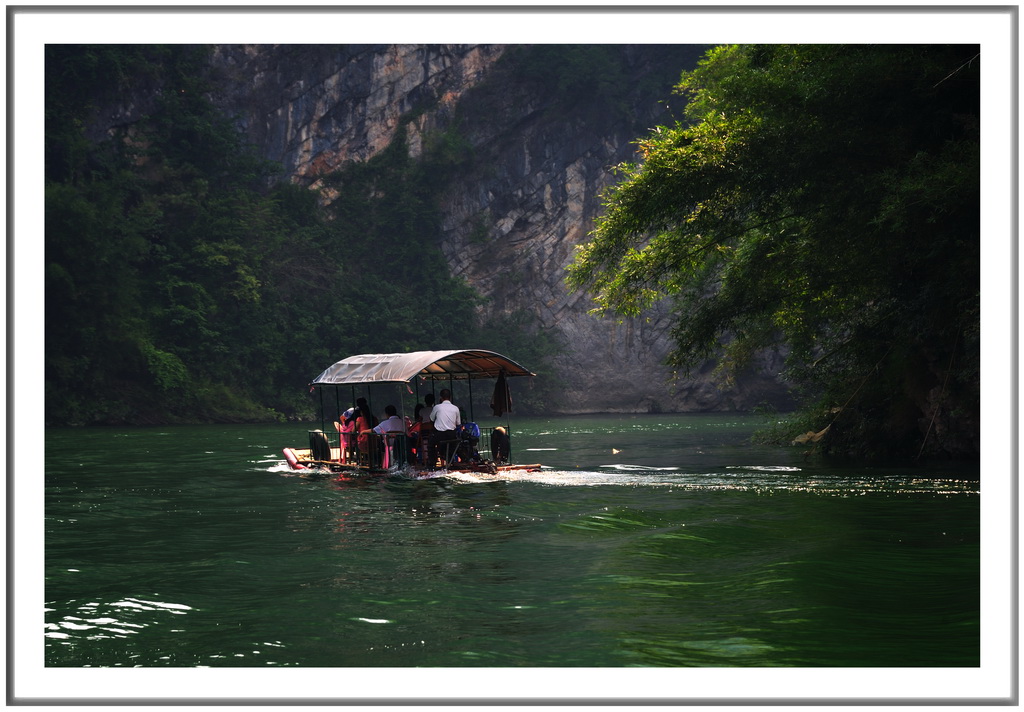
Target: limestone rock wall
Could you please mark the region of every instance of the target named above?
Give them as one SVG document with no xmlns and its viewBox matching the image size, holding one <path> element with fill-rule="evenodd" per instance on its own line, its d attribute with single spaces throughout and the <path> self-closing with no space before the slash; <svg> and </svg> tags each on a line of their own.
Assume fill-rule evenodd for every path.
<svg viewBox="0 0 1024 712">
<path fill-rule="evenodd" d="M 663 114 L 672 80 L 656 85 L 647 80 L 671 67 L 673 78 L 701 53 L 670 47 L 621 47 L 631 91 L 614 106 L 601 106 L 600 97 L 574 102 L 543 82 L 520 80 L 511 61 L 500 62 L 513 48 L 495 45 L 367 46 L 217 46 L 213 61 L 219 91 L 213 99 L 234 116 L 268 158 L 281 163 L 296 182 L 315 187 L 320 176 L 350 161 L 364 161 L 386 148 L 408 115 L 408 144 L 413 155 L 419 154 L 426 131 L 455 129 L 473 146 L 472 166 L 444 190 L 442 247 L 452 270 L 491 300 L 491 308 L 508 312 L 523 309 L 536 314 L 543 329 L 553 330 L 567 348 L 556 365 L 565 388 L 556 410 L 566 413 L 676 411 L 748 409 L 767 399 L 786 404 L 785 389 L 772 377 L 751 377 L 724 393 L 712 384 L 708 369 L 693 380 L 672 381 L 663 361 L 670 348 L 668 308 L 660 307 L 640 319 L 600 320 L 589 314 L 590 298 L 566 291 L 563 274 L 576 246 L 585 240 L 601 207 L 599 194 L 614 178 L 611 166 L 633 157 L 633 141 L 649 127 L 672 120 Z M 779 360 L 766 357 L 769 370 L 777 369 Z"/>
</svg>

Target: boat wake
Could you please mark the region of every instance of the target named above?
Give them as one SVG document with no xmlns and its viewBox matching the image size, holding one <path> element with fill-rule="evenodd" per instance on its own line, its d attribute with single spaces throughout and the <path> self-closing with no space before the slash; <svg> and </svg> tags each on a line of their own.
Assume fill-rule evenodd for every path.
<svg viewBox="0 0 1024 712">
<path fill-rule="evenodd" d="M 728 466 L 724 469 L 731 470 L 740 470 L 760 472 L 798 472 L 802 469 L 798 467 L 771 465 L 764 466 L 756 465 L 745 465 L 743 466 Z"/>
<path fill-rule="evenodd" d="M 563 487 L 654 487 L 690 491 L 742 491 L 765 495 L 789 492 L 802 492 L 832 496 L 857 496 L 874 492 L 892 494 L 928 493 L 943 495 L 978 494 L 978 483 L 974 481 L 913 476 L 894 476 L 862 477 L 826 476 L 802 471 L 798 468 L 771 466 L 749 466 L 729 468 L 725 471 L 711 472 L 682 472 L 676 467 L 652 467 L 621 465 L 600 466 L 603 471 L 543 469 L 538 471 L 512 470 L 491 475 L 483 473 L 445 472 L 432 473 L 431 478 L 442 478 L 461 483 L 504 482 L 520 482 Z"/>
<path fill-rule="evenodd" d="M 622 471 L 678 471 L 680 467 L 654 467 L 637 465 L 619 464 L 611 464 L 609 465 L 602 465 L 599 467 L 603 468 L 614 469 Z"/>
<path fill-rule="evenodd" d="M 805 471 L 798 467 L 771 465 L 746 465 L 728 466 L 716 472 L 686 472 L 677 467 L 658 467 L 624 464 L 600 465 L 598 470 L 572 470 L 530 467 L 502 470 L 495 473 L 439 470 L 429 472 L 407 469 L 372 475 L 400 480 L 434 480 L 466 484 L 517 482 L 560 487 L 655 487 L 689 491 L 743 491 L 766 495 L 789 492 L 804 492 L 832 496 L 856 496 L 874 492 L 891 494 L 928 493 L 951 496 L 979 494 L 978 481 L 914 475 L 846 475 Z M 292 471 L 284 461 L 275 461 L 265 471 L 308 479 L 343 479 L 347 478 L 326 470 Z"/>
</svg>

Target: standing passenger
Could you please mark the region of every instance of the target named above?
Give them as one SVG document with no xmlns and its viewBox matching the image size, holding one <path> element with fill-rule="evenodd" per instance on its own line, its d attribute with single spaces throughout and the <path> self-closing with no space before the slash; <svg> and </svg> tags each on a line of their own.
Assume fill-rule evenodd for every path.
<svg viewBox="0 0 1024 712">
<path fill-rule="evenodd" d="M 436 461 L 438 445 L 442 442 L 446 443 L 445 452 L 445 461 L 448 461 L 448 442 L 454 446 L 457 436 L 456 430 L 461 423 L 461 416 L 458 407 L 451 403 L 451 392 L 447 389 L 442 389 L 439 395 L 440 401 L 433 409 L 430 416 L 435 432 L 431 439 L 432 461 Z"/>
</svg>

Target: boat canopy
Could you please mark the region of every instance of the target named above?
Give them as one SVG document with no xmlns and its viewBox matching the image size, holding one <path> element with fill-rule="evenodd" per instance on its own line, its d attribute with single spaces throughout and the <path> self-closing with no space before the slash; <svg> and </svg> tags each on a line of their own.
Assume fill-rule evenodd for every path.
<svg viewBox="0 0 1024 712">
<path fill-rule="evenodd" d="M 366 354 L 351 356 L 335 363 L 314 379 L 312 386 L 410 382 L 418 377 L 424 380 L 461 380 L 487 378 L 498 378 L 503 372 L 506 377 L 535 375 L 516 362 L 495 352 L 483 350 L 460 350 L 456 351 L 422 351 L 406 353 L 378 354 Z"/>
</svg>

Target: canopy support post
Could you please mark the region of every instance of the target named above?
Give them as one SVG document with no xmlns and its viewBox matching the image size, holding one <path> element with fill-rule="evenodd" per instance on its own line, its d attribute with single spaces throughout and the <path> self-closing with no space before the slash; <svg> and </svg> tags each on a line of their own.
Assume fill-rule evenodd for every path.
<svg viewBox="0 0 1024 712">
<path fill-rule="evenodd" d="M 407 384 L 400 383 L 396 383 L 396 388 L 398 392 L 398 398 L 400 411 L 400 415 L 404 422 L 406 415 L 406 402 L 404 398 L 405 394 L 402 389 L 402 386 Z"/>
<path fill-rule="evenodd" d="M 321 425 L 321 430 L 325 430 L 325 411 L 324 402 L 323 387 L 318 388 L 320 404 L 319 409 L 320 409 Z"/>
</svg>

